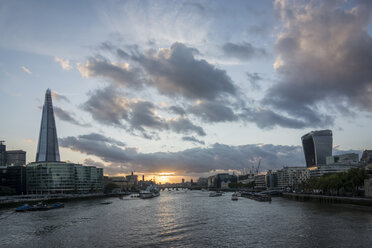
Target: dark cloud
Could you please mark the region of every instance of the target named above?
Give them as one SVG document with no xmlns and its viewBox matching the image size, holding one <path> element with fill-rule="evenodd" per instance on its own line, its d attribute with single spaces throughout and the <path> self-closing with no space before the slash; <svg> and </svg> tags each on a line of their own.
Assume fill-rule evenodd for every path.
<svg viewBox="0 0 372 248">
<path fill-rule="evenodd" d="M 241 118 L 254 123 L 260 128 L 265 129 L 271 129 L 277 126 L 288 128 L 293 128 L 300 129 L 311 126 L 312 127 L 314 126 L 301 120 L 290 118 L 276 113 L 271 110 L 262 108 L 256 109 L 252 109 L 246 108 L 240 116 Z"/>
<path fill-rule="evenodd" d="M 89 59 L 85 64 L 79 64 L 78 69 L 83 77 L 101 77 L 115 83 L 120 86 L 124 86 L 136 89 L 142 88 L 144 82 L 142 74 L 140 69 L 136 68 L 131 68 L 128 64 L 124 63 L 114 63 L 107 59 L 102 56 L 98 56 Z M 125 53 L 124 51 L 120 51 L 118 55 Z"/>
<path fill-rule="evenodd" d="M 153 51 L 143 54 L 131 57 L 140 64 L 145 70 L 150 78 L 148 82 L 162 94 L 172 97 L 176 96 L 180 96 L 191 99 L 208 99 L 212 100 L 224 95 L 235 95 L 237 90 L 232 81 L 225 71 L 214 67 L 205 60 L 198 60 L 193 56 L 199 52 L 194 48 L 188 47 L 181 43 L 175 43 L 168 49 L 164 49 L 157 52 Z"/>
<path fill-rule="evenodd" d="M 219 102 L 215 102 L 205 101 L 192 106 L 188 109 L 188 111 L 198 117 L 207 122 L 219 122 L 234 121 L 238 120 L 238 117 L 234 112 L 229 106 Z"/>
<path fill-rule="evenodd" d="M 132 127 L 132 128 L 137 129 L 144 131 L 143 127 L 147 127 L 160 130 L 168 128 L 166 126 L 166 125 L 165 121 L 159 116 L 155 113 L 155 107 L 153 103 L 146 101 L 137 101 L 139 102 L 131 103 L 130 110 L 130 114 L 129 121 Z"/>
<path fill-rule="evenodd" d="M 89 158 L 88 158 L 84 160 L 84 165 L 91 166 L 95 166 L 100 168 L 104 168 L 106 166 L 103 163 L 93 160 Z"/>
<path fill-rule="evenodd" d="M 264 145 L 257 144 L 237 146 L 231 146 L 220 144 L 216 144 L 208 148 L 195 148 L 177 152 L 138 153 L 136 149 L 132 148 L 121 148 L 115 145 L 100 141 L 95 142 L 78 137 L 67 137 L 60 139 L 61 146 L 86 154 L 96 156 L 108 163 L 120 164 L 127 168 L 131 168 L 137 171 L 146 172 L 171 171 L 179 173 L 202 173 L 217 170 L 222 170 L 233 169 L 237 170 L 257 165 L 259 158 L 262 158 L 261 167 L 262 170 L 271 169 L 277 169 L 283 166 L 301 166 L 305 165 L 302 146 L 277 146 L 268 144 Z"/>
<path fill-rule="evenodd" d="M 121 121 L 124 119 L 128 119 L 128 107 L 129 101 L 125 98 L 121 98 L 114 86 L 110 86 L 102 89 L 98 89 L 91 93 L 88 101 L 83 104 L 83 109 L 89 112 L 95 120 L 103 124 L 110 125 L 122 125 Z"/>
<path fill-rule="evenodd" d="M 193 124 L 190 120 L 183 116 L 167 120 L 156 113 L 157 109 L 155 105 L 149 101 L 137 100 L 131 100 L 117 90 L 112 85 L 103 89 L 99 89 L 92 93 L 88 101 L 83 104 L 83 108 L 90 113 L 94 119 L 101 123 L 108 125 L 112 125 L 124 127 L 124 123 L 128 124 L 128 129 L 140 131 L 142 136 L 146 138 L 153 138 L 154 135 L 152 135 L 146 130 L 150 129 L 153 131 L 161 131 L 170 130 L 174 132 L 184 134 L 195 133 L 201 136 L 205 135 L 204 130 L 200 127 Z"/>
<path fill-rule="evenodd" d="M 158 134 L 149 132 L 170 130 L 182 134 L 193 132 L 201 136 L 206 135 L 202 128 L 194 125 L 186 117 L 189 112 L 203 122 L 211 123 L 241 121 L 255 122 L 259 128 L 271 128 L 278 126 L 291 128 L 316 127 L 330 126 L 334 123 L 329 115 L 321 115 L 315 112 L 316 106 L 299 108 L 293 103 L 287 106 L 285 101 L 279 102 L 280 98 L 269 90 L 265 98 L 258 105 L 263 106 L 248 106 L 243 93 L 239 91 L 225 71 L 216 68 L 204 60 L 195 58 L 196 54 L 200 55 L 197 49 L 185 45 L 181 43 L 174 43 L 171 47 L 157 50 L 151 49 L 141 53 L 139 46 L 125 46 L 126 51 L 116 47 L 109 43 L 103 43 L 102 47 L 120 59 L 131 60 L 131 66 L 127 65 L 120 67 L 118 63 L 113 63 L 106 59 L 99 57 L 89 60 L 84 66 L 80 66 L 81 75 L 92 76 L 101 76 L 107 78 L 116 83 L 103 89 L 99 89 L 92 93 L 89 99 L 84 105 L 84 109 L 91 113 L 94 119 L 104 124 L 120 126 L 134 133 L 139 132 L 143 137 L 152 138 Z M 156 114 L 158 109 L 151 102 L 142 100 L 133 102 L 119 92 L 127 85 L 126 90 L 130 90 L 132 85 L 143 84 L 151 85 L 161 93 L 171 98 L 183 98 L 184 107 L 172 106 L 167 109 L 171 113 L 179 115 L 178 119 L 167 120 Z M 263 78 L 259 73 L 246 73 L 253 88 L 259 88 L 259 83 Z M 230 44 L 226 47 L 237 47 Z M 140 71 L 144 73 L 130 73 Z M 198 104 L 191 104 L 192 100 Z M 117 72 L 124 70 L 123 74 Z M 246 48 L 250 46 L 243 44 Z M 116 70 L 111 70 L 114 66 Z"/>
<path fill-rule="evenodd" d="M 169 110 L 173 113 L 180 115 L 186 115 L 186 111 L 181 107 L 177 106 L 172 106 L 168 108 L 170 109 Z"/>
<path fill-rule="evenodd" d="M 240 44 L 236 44 L 229 42 L 225 44 L 224 44 L 222 48 L 223 52 L 224 52 L 225 56 L 230 57 L 236 58 L 242 60 L 248 60 L 254 57 L 266 56 L 267 53 L 266 53 L 265 49 L 261 48 L 257 48 L 255 47 L 251 44 L 247 42 L 243 42 Z"/>
<path fill-rule="evenodd" d="M 205 142 L 201 140 L 196 139 L 194 136 L 185 136 L 181 138 L 183 139 L 181 140 L 187 141 L 194 142 L 192 143 L 197 143 L 203 145 L 205 145 Z"/>
<path fill-rule="evenodd" d="M 75 119 L 71 113 L 66 110 L 63 109 L 57 106 L 53 106 L 54 112 L 59 119 L 70 123 L 76 125 L 83 126 L 87 126 L 89 125 L 81 123 Z"/>
<path fill-rule="evenodd" d="M 184 133 L 182 134 L 194 133 L 198 134 L 200 136 L 205 136 L 206 134 L 204 131 L 202 127 L 194 125 L 190 120 L 184 117 L 180 117 L 182 118 L 174 119 L 170 120 L 167 122 L 171 130 L 172 130 L 177 133 Z"/>
<path fill-rule="evenodd" d="M 114 144 L 118 146 L 125 146 L 125 143 L 121 141 L 111 138 L 105 136 L 101 134 L 95 133 L 89 133 L 91 134 L 81 135 L 78 137 L 81 139 L 105 142 Z"/>
<path fill-rule="evenodd" d="M 60 146 L 89 155 L 94 155 L 101 158 L 104 162 L 115 162 L 120 163 L 128 162 L 132 159 L 130 158 L 137 153 L 136 149 L 132 148 L 123 148 L 116 145 L 98 139 L 98 140 L 87 139 L 81 136 L 75 137 L 70 136 L 65 138 L 60 138 L 59 141 Z"/>
<path fill-rule="evenodd" d="M 372 106 L 372 38 L 367 32 L 371 20 L 372 6 L 369 1 L 357 1 L 352 9 L 342 1 L 327 1 L 321 2 L 315 1 L 305 5 L 300 2 L 292 1 L 287 4 L 278 1 L 276 6 L 285 25 L 283 31 L 277 40 L 275 47 L 277 54 L 277 58 L 274 66 L 281 77 L 280 81 L 268 90 L 263 103 L 285 112 L 294 118 L 298 118 L 311 124 L 321 126 L 329 126 L 333 124 L 333 117 L 330 112 L 339 109 L 354 108 L 371 112 Z M 325 108 L 326 112 L 321 110 Z"/>
</svg>

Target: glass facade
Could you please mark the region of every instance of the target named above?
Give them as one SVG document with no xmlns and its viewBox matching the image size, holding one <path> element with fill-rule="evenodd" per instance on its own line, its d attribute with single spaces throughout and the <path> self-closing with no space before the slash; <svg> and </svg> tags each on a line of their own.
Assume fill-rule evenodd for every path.
<svg viewBox="0 0 372 248">
<path fill-rule="evenodd" d="M 305 158 L 307 167 L 312 167 L 326 164 L 326 157 L 332 155 L 332 145 L 333 141 L 332 136 L 332 130 L 323 130 L 319 131 L 313 131 L 301 137 L 302 141 Z"/>
<path fill-rule="evenodd" d="M 49 161 L 53 162 L 60 161 L 58 142 L 55 122 L 52 102 L 51 91 L 52 90 L 48 89 L 45 95 L 45 100 L 43 108 L 42 117 L 39 136 L 38 146 L 36 158 L 36 162 Z"/>
<path fill-rule="evenodd" d="M 0 143 L 0 166 L 5 166 L 6 164 L 6 147 L 2 142 L 1 140 Z"/>
<path fill-rule="evenodd" d="M 27 165 L 27 190 L 28 194 L 45 194 L 52 193 L 50 194 L 61 193 L 70 194 L 77 193 L 100 192 L 103 190 L 103 169 L 90 166 L 85 166 L 78 164 L 59 162 L 36 162 Z"/>
</svg>

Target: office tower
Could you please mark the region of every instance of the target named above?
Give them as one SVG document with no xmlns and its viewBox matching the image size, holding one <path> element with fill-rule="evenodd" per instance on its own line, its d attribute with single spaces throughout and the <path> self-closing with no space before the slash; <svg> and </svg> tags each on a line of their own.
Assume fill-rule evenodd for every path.
<svg viewBox="0 0 372 248">
<path fill-rule="evenodd" d="M 43 108 L 41 123 L 36 159 L 36 162 L 53 162 L 60 161 L 58 142 L 55 122 L 52 102 L 51 91 L 50 89 L 47 89 L 45 96 L 45 100 Z"/>
<path fill-rule="evenodd" d="M 319 131 L 313 131 L 301 137 L 302 141 L 305 158 L 307 167 L 312 167 L 326 164 L 326 156 L 332 156 L 332 130 L 321 130 Z"/>
<path fill-rule="evenodd" d="M 3 143 L 6 141 L 0 141 L 0 166 L 5 166 L 6 164 L 6 145 Z"/>
<path fill-rule="evenodd" d="M 26 164 L 26 152 L 22 150 L 13 150 L 9 151 L 6 151 L 6 165 L 9 166 L 22 166 Z"/>
</svg>

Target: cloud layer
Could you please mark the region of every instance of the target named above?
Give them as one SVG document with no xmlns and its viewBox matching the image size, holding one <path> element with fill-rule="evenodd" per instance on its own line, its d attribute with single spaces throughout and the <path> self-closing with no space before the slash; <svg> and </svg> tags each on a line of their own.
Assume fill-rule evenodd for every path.
<svg viewBox="0 0 372 248">
<path fill-rule="evenodd" d="M 259 158 L 263 159 L 261 165 L 262 170 L 280 168 L 285 165 L 292 166 L 304 166 L 304 161 L 302 147 L 298 146 L 282 146 L 258 144 L 235 146 L 231 146 L 220 144 L 215 144 L 208 148 L 195 148 L 177 152 L 139 153 L 137 149 L 133 148 L 118 146 L 118 142 L 110 138 L 104 138 L 103 136 L 95 134 L 77 136 L 75 137 L 66 137 L 59 140 L 60 146 L 89 155 L 93 155 L 98 157 L 110 166 L 115 167 L 120 163 L 122 172 L 129 172 L 129 169 L 149 173 L 163 171 L 170 171 L 178 173 L 205 173 L 217 170 L 225 170 L 230 169 L 239 170 L 257 165 Z"/>
<path fill-rule="evenodd" d="M 330 126 L 333 122 L 333 116 L 329 112 L 324 112 L 321 108 L 340 110 L 346 115 L 352 108 L 368 111 L 372 110 L 372 39 L 367 30 L 371 20 L 372 4 L 368 1 L 360 1 L 352 8 L 343 1 L 313 1 L 306 3 L 295 1 L 276 1 L 275 5 L 284 24 L 284 29 L 280 34 L 275 45 L 277 56 L 274 67 L 281 77 L 280 81 L 268 90 L 263 102 L 285 112 L 291 116 L 300 118 L 310 123 L 317 123 L 321 126 Z"/>
</svg>

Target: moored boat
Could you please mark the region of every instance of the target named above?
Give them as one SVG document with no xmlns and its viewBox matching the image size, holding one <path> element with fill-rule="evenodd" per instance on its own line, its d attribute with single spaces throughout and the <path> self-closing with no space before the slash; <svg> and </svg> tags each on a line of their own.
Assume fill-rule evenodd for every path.
<svg viewBox="0 0 372 248">
<path fill-rule="evenodd" d="M 16 208 L 15 211 L 18 212 L 24 212 L 29 210 L 30 208 L 31 207 L 27 204 L 23 204 L 25 205 Z"/>
<path fill-rule="evenodd" d="M 213 197 L 222 196 L 222 193 L 220 192 L 211 192 L 209 195 L 209 197 Z"/>
<path fill-rule="evenodd" d="M 46 203 L 40 202 L 34 205 L 30 206 L 27 204 L 24 205 L 20 207 L 16 208 L 15 212 L 16 211 L 18 212 L 33 211 L 45 211 L 53 209 L 62 208 L 64 207 L 64 204 L 62 203 L 44 204 Z"/>
<path fill-rule="evenodd" d="M 146 189 L 147 190 L 139 191 L 141 192 L 139 194 L 140 198 L 145 199 L 156 197 L 160 195 L 160 191 L 158 187 L 154 184 L 149 185 Z"/>
</svg>

